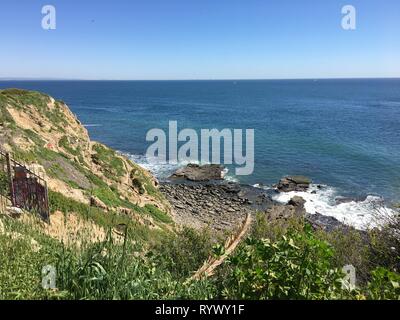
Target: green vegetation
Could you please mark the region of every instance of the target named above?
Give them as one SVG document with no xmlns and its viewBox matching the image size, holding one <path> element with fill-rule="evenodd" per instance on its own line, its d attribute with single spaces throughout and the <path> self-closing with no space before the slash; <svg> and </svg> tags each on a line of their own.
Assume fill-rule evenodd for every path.
<svg viewBox="0 0 400 320">
<path fill-rule="evenodd" d="M 160 194 L 154 186 L 152 182 L 143 172 L 142 170 L 137 167 L 137 165 L 131 162 L 131 164 L 137 169 L 133 169 L 130 174 L 130 177 L 132 181 L 132 186 L 138 190 L 140 194 L 147 192 L 147 194 L 151 195 L 159 198 Z"/>
<path fill-rule="evenodd" d="M 57 127 L 57 129 L 63 132 L 64 132 L 63 126 L 68 124 L 67 120 L 65 119 L 61 109 L 60 105 L 56 100 L 54 109 L 45 111 L 45 115 L 51 123 Z"/>
<path fill-rule="evenodd" d="M 351 291 L 342 287 L 343 274 L 337 264 L 337 248 L 320 237 L 320 233 L 312 230 L 305 222 L 300 229 L 297 222 L 282 234 L 275 234 L 275 241 L 261 236 L 261 230 L 272 233 L 268 226 L 259 226 L 261 220 L 256 224 L 257 234 L 253 232 L 225 262 L 212 277 L 198 281 L 187 279 L 200 267 L 210 254 L 222 254 L 221 246 L 212 242 L 208 233 L 185 229 L 172 234 L 160 234 L 150 240 L 136 237 L 140 231 L 135 224 L 127 224 L 127 229 L 122 228 L 123 241 L 117 242 L 111 236 L 111 226 L 121 225 L 121 221 L 111 219 L 107 222 L 97 221 L 95 213 L 92 220 L 109 227 L 109 235 L 105 241 L 94 244 L 85 244 L 79 249 L 68 247 L 44 235 L 35 226 L 27 226 L 11 219 L 6 220 L 2 219 L 6 232 L 0 235 L 0 264 L 5 267 L 0 270 L 0 298 L 23 299 L 223 299 L 400 299 L 400 275 L 393 270 L 382 267 L 372 269 L 365 283 L 359 283 L 357 288 Z M 49 264 L 56 266 L 57 274 L 57 290 L 45 290 L 40 287 L 42 266 Z M 58 207 L 68 212 L 72 210 L 87 214 L 88 207 L 65 200 L 62 195 L 52 194 L 52 203 L 56 202 Z M 38 242 L 41 248 L 38 252 L 33 250 L 32 239 Z M 11 232 L 19 232 L 25 236 L 19 237 L 11 236 Z"/>
<path fill-rule="evenodd" d="M 47 104 L 50 100 L 50 96 L 35 91 L 31 91 L 20 89 L 15 89 L 14 88 L 10 89 L 0 90 L 0 95 L 3 95 L 7 99 L 7 103 L 13 107 L 20 110 L 24 106 L 30 106 L 34 105 L 40 111 L 44 113 L 47 108 Z"/>
<path fill-rule="evenodd" d="M 107 148 L 100 144 L 96 144 L 92 149 L 97 153 L 92 156 L 93 161 L 97 164 L 101 166 L 101 167 L 104 172 L 105 176 L 111 179 L 115 179 L 115 177 L 119 177 L 125 174 L 125 167 L 122 159 L 111 149 Z"/>
<path fill-rule="evenodd" d="M 6 172 L 0 170 L 0 194 L 5 195 L 7 195 L 9 190 L 9 181 Z M 1 161 L 0 160 L 0 165 L 2 165 Z"/>
<path fill-rule="evenodd" d="M 92 194 L 98 198 L 105 204 L 110 207 L 117 207 L 122 205 L 123 201 L 118 197 L 117 193 L 113 191 L 110 187 L 106 186 L 105 187 L 99 188 L 95 188 L 92 193 Z"/>
<path fill-rule="evenodd" d="M 0 220 L 0 224 L 4 226 L 5 232 L 0 234 L 0 263 L 1 267 L 0 272 L 0 299 L 42 299 L 46 298 L 47 294 L 41 287 L 41 270 L 44 265 L 56 263 L 57 259 L 55 252 L 61 252 L 62 248 L 61 244 L 54 240 L 36 231 L 29 227 L 11 219 L 5 220 Z M 32 243 L 39 242 L 41 247 L 39 252 L 33 248 Z"/>
<path fill-rule="evenodd" d="M 67 136 L 63 136 L 59 141 L 58 145 L 71 154 L 75 156 L 79 156 L 80 154 L 80 150 L 78 149 L 74 149 L 71 145 L 69 141 Z"/>
<path fill-rule="evenodd" d="M 106 212 L 99 208 L 91 207 L 88 205 L 74 200 L 66 197 L 60 193 L 49 190 L 49 203 L 51 212 L 60 211 L 65 214 L 72 213 L 76 213 L 82 217 L 90 219 L 97 224 L 103 227 L 108 228 L 116 224 L 128 224 L 132 221 L 127 216 L 116 213 Z"/>
<path fill-rule="evenodd" d="M 56 178 L 64 174 L 65 174 L 65 172 L 59 163 L 52 163 L 47 169 L 47 173 L 48 173 L 50 177 L 52 177 Z"/>
<path fill-rule="evenodd" d="M 146 204 L 144 208 L 144 210 L 156 220 L 165 223 L 171 223 L 173 222 L 172 218 L 156 207 L 154 205 Z"/>
<path fill-rule="evenodd" d="M 0 126 L 7 126 L 12 128 L 15 127 L 15 121 L 7 110 L 6 108 L 8 100 L 7 98 L 3 93 L 3 91 L 0 91 Z"/>
<path fill-rule="evenodd" d="M 213 249 L 213 242 L 209 239 L 213 238 L 208 230 L 203 230 L 202 232 L 198 232 L 190 228 L 185 227 L 174 234 L 170 234 L 165 237 L 162 242 L 155 245 L 154 249 L 154 254 L 158 261 L 162 261 L 169 272 L 179 279 L 184 280 L 191 276 L 194 270 L 198 269 L 209 256 Z"/>
<path fill-rule="evenodd" d="M 332 259 L 334 254 L 333 249 L 328 243 L 320 240 L 313 235 L 310 227 L 306 226 L 304 232 L 295 232 L 291 231 L 285 236 L 274 242 L 267 239 L 257 239 L 249 238 L 244 245 L 240 248 L 235 256 L 228 260 L 227 267 L 223 280 L 223 293 L 224 297 L 231 299 L 333 299 L 341 297 L 341 280 L 344 276 L 340 270 L 333 268 Z"/>
<path fill-rule="evenodd" d="M 390 271 L 382 267 L 380 267 L 373 271 L 372 272 L 372 278 L 368 285 L 368 293 L 370 298 L 375 300 L 379 299 L 392 300 L 400 300 L 400 274 Z"/>
</svg>

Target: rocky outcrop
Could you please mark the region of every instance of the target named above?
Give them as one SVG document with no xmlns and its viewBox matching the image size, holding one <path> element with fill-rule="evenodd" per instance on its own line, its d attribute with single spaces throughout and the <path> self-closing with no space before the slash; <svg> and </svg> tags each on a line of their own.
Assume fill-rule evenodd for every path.
<svg viewBox="0 0 400 320">
<path fill-rule="evenodd" d="M 210 227 L 213 230 L 219 231 L 224 230 L 233 230 L 241 223 L 248 213 L 253 213 L 264 210 L 272 205 L 272 199 L 261 190 L 250 186 L 245 186 L 234 183 L 162 183 L 160 188 L 172 205 L 175 213 L 174 219 L 177 223 L 196 228 Z"/>
<path fill-rule="evenodd" d="M 99 199 L 95 196 L 91 196 L 90 201 L 90 205 L 94 207 L 96 207 L 107 211 L 108 209 L 108 207 Z"/>
<path fill-rule="evenodd" d="M 288 176 L 283 178 L 282 178 L 276 186 L 277 190 L 281 192 L 302 191 L 306 191 L 309 187 L 312 181 L 308 178 L 303 176 Z"/>
<path fill-rule="evenodd" d="M 202 165 L 192 164 L 188 164 L 186 167 L 178 169 L 170 178 L 173 179 L 183 179 L 191 181 L 202 181 L 219 180 L 223 180 L 225 173 L 225 168 L 221 165 L 214 164 Z"/>
<path fill-rule="evenodd" d="M 288 203 L 288 205 L 291 205 L 295 207 L 300 207 L 300 208 L 304 207 L 305 202 L 306 202 L 302 197 L 298 196 L 293 196 L 295 197 L 292 197 Z"/>
<path fill-rule="evenodd" d="M 355 230 L 355 229 L 349 226 L 344 224 L 335 218 L 330 216 L 326 216 L 319 213 L 314 213 L 316 214 L 306 214 L 306 219 L 312 226 L 315 230 L 323 230 L 327 232 L 331 232 L 337 230 L 341 230 L 345 231 L 350 230 Z M 364 232 L 360 231 L 358 232 L 362 233 Z"/>
</svg>

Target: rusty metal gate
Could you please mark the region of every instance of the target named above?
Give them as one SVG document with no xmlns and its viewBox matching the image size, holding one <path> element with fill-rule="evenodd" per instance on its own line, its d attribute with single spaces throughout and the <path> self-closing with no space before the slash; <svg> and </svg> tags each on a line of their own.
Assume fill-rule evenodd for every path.
<svg viewBox="0 0 400 320">
<path fill-rule="evenodd" d="M 47 182 L 37 174 L 33 172 L 24 165 L 14 160 L 10 155 L 10 154 L 0 150 L 0 194 L 9 200 L 12 206 L 20 208 L 39 215 L 44 220 L 48 222 L 49 220 L 49 208 Z"/>
</svg>

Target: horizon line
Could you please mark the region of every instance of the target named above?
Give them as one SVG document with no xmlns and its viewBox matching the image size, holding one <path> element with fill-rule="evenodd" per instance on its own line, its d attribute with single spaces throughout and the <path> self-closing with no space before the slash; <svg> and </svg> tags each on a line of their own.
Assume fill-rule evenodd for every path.
<svg viewBox="0 0 400 320">
<path fill-rule="evenodd" d="M 197 79 L 193 78 L 181 79 L 99 79 L 77 78 L 52 78 L 20 77 L 0 77 L 0 81 L 118 81 L 122 82 L 135 81 L 270 81 L 305 80 L 317 81 L 320 80 L 357 80 L 390 79 L 400 79 L 400 75 L 395 77 L 338 77 L 316 78 L 312 77 L 298 78 L 211 78 Z"/>
</svg>

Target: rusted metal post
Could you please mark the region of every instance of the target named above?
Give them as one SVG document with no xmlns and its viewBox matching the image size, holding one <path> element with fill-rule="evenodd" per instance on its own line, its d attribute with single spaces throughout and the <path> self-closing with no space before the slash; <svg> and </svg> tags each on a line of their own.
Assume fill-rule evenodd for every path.
<svg viewBox="0 0 400 320">
<path fill-rule="evenodd" d="M 14 187 L 12 170 L 10 154 L 7 152 L 5 155 L 7 168 L 7 172 L 9 181 L 10 195 L 12 206 L 14 206 L 16 205 L 15 200 L 15 192 Z"/>
<path fill-rule="evenodd" d="M 46 217 L 46 222 L 49 223 L 50 223 L 50 208 L 49 204 L 48 189 L 47 183 L 44 179 L 43 182 L 44 180 L 45 192 L 45 208 L 47 216 Z"/>
</svg>

